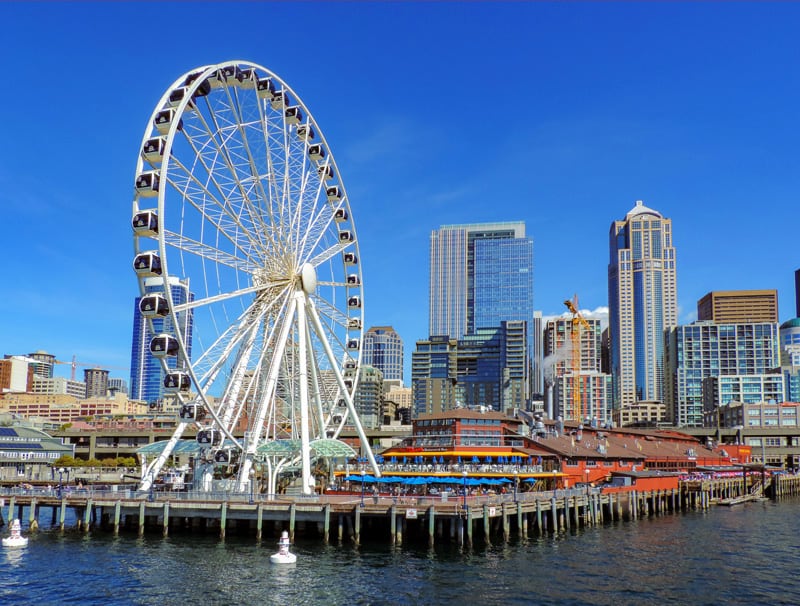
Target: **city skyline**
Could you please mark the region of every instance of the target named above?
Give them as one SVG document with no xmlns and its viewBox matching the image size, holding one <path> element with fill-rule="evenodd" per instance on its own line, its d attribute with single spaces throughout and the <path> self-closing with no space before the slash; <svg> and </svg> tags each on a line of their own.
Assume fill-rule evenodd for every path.
<svg viewBox="0 0 800 606">
<path fill-rule="evenodd" d="M 427 259 L 429 232 L 445 224 L 524 221 L 534 247 L 534 307 L 546 317 L 563 313 L 562 301 L 577 292 L 584 309 L 607 307 L 607 228 L 639 199 L 674 221 L 678 268 L 679 325 L 695 320 L 697 300 L 714 290 L 778 289 L 780 322 L 795 316 L 794 273 L 800 262 L 792 247 L 798 183 L 795 118 L 800 82 L 792 69 L 798 5 L 622 5 L 468 4 L 458 10 L 436 4 L 290 4 L 163 6 L 159 18 L 186 25 L 170 33 L 171 50 L 156 64 L 141 57 L 139 7 L 126 5 L 40 5 L 0 5 L 0 15 L 16 25 L 3 42 L 11 65 L 34 74 L 25 103 L 9 94 L 0 104 L 7 120 L 7 147 L 0 173 L 6 245 L 14 265 L 0 309 L 0 344 L 5 355 L 47 350 L 63 361 L 71 358 L 111 367 L 130 364 L 130 303 L 138 292 L 133 269 L 130 218 L 135 162 L 147 118 L 166 87 L 184 72 L 200 65 L 237 57 L 264 64 L 286 80 L 312 109 L 336 157 L 348 190 L 362 252 L 366 325 L 392 325 L 409 348 L 427 335 Z M 298 52 L 294 25 L 299 22 L 320 33 L 335 22 L 344 42 L 330 46 L 324 62 L 316 53 Z M 238 34 L 197 47 L 195 33 L 222 13 L 242 24 Z M 267 43 L 256 34 L 265 18 L 277 23 Z M 57 375 L 69 374 L 69 365 L 59 365 Z"/>
</svg>

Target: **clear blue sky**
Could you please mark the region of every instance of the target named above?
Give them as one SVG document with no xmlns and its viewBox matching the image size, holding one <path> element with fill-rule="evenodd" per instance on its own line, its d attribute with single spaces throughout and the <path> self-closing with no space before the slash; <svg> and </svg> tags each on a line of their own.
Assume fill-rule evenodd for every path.
<svg viewBox="0 0 800 606">
<path fill-rule="evenodd" d="M 534 305 L 546 315 L 562 313 L 562 300 L 578 292 L 583 309 L 607 305 L 608 228 L 640 199 L 673 220 L 681 323 L 695 320 L 696 301 L 709 290 L 778 288 L 781 321 L 794 316 L 793 271 L 800 267 L 800 144 L 800 3 L 401 3 L 68 3 L 4 3 L 0 4 L 3 138 L 0 190 L 5 275 L 0 303 L 0 354 L 21 354 L 44 348 L 60 358 L 124 367 L 129 366 L 132 313 L 137 286 L 132 268 L 131 199 L 137 152 L 146 123 L 163 90 L 182 73 L 205 64 L 237 58 L 262 64 L 287 81 L 309 107 L 327 137 L 347 188 L 361 247 L 367 325 L 393 325 L 405 341 L 407 357 L 427 331 L 427 261 L 429 232 L 445 223 L 524 220 L 534 243 Z"/>
</svg>

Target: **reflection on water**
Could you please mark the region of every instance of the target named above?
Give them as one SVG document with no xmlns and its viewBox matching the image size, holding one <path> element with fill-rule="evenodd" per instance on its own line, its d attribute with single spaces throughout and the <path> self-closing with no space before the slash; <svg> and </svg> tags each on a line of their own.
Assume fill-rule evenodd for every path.
<svg viewBox="0 0 800 606">
<path fill-rule="evenodd" d="M 350 544 L 326 546 L 317 541 L 300 541 L 292 547 L 299 561 L 293 566 L 274 565 L 268 560 L 276 545 L 238 536 L 222 542 L 213 537 L 186 535 L 138 537 L 48 529 L 32 535 L 27 549 L 4 550 L 0 576 L 0 603 L 155 604 L 200 604 L 204 606 L 242 604 L 347 604 L 592 604 L 620 606 L 628 604 L 800 604 L 800 588 L 795 569 L 800 531 L 800 502 L 785 501 L 778 504 L 764 503 L 621 523 L 564 534 L 462 550 L 457 545 L 405 545 L 397 549 L 379 542 L 357 548 Z"/>
<path fill-rule="evenodd" d="M 16 548 L 7 548 L 3 547 L 4 556 L 4 561 L 5 565 L 12 568 L 16 568 L 22 563 L 23 559 L 23 555 L 26 547 Z"/>
</svg>

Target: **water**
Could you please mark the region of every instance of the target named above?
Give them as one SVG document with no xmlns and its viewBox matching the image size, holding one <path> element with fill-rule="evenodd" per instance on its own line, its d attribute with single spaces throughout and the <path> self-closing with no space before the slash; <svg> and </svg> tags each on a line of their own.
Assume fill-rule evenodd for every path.
<svg viewBox="0 0 800 606">
<path fill-rule="evenodd" d="M 325 546 L 320 541 L 301 541 L 293 547 L 299 563 L 287 567 L 271 565 L 268 556 L 277 549 L 271 540 L 258 546 L 252 538 L 234 537 L 223 542 L 211 536 L 175 535 L 171 537 L 93 534 L 47 529 L 31 536 L 28 547 L 21 550 L 0 549 L 0 604 L 234 605 L 239 604 L 323 605 L 548 604 L 649 605 L 800 604 L 800 582 L 796 571 L 800 558 L 800 500 L 787 500 L 776 504 L 767 502 L 622 523 L 565 534 L 466 550 L 445 543 L 431 550 L 418 545 L 393 548 L 380 541 L 356 548 L 350 544 Z"/>
</svg>

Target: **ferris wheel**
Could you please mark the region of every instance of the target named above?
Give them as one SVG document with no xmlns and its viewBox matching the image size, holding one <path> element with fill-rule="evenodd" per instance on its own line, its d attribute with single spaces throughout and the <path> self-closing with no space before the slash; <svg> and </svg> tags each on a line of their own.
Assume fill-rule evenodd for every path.
<svg viewBox="0 0 800 606">
<path fill-rule="evenodd" d="M 137 163 L 133 202 L 134 266 L 141 290 L 140 309 L 151 330 L 150 351 L 164 370 L 164 391 L 173 394 L 180 408 L 178 427 L 162 452 L 146 469 L 139 489 L 148 490 L 187 428 L 193 425 L 205 464 L 226 465 L 239 490 L 246 490 L 261 449 L 271 443 L 296 444 L 296 453 L 286 453 L 284 463 L 302 472 L 303 492 L 311 492 L 315 441 L 336 439 L 346 422 L 354 425 L 374 470 L 378 471 L 353 403 L 361 355 L 364 309 L 362 276 L 358 242 L 348 198 L 330 147 L 307 107 L 286 83 L 262 66 L 239 60 L 194 69 L 177 79 L 161 97 L 146 128 Z"/>
</svg>

